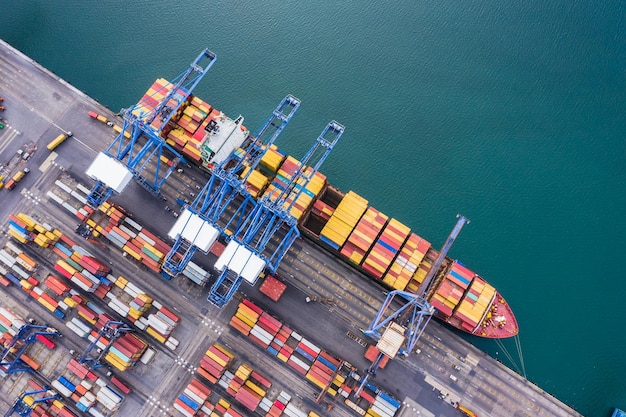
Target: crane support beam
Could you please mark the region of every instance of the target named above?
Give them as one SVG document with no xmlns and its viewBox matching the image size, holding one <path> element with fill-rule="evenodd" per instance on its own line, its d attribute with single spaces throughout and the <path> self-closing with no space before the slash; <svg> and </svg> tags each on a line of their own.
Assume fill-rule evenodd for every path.
<svg viewBox="0 0 626 417">
<path fill-rule="evenodd" d="M 215 62 L 216 58 L 214 53 L 205 48 L 185 71 L 152 95 L 160 97 L 160 101 L 154 106 L 148 103 L 148 99 L 142 99 L 139 103 L 124 111 L 124 124 L 122 130 L 102 155 L 119 163 L 116 165 L 99 154 L 87 171 L 88 175 L 97 182 L 87 197 L 88 203 L 94 207 L 99 207 L 115 192 L 120 193 L 126 188 L 128 175 L 134 177 L 138 184 L 155 196 L 160 196 L 160 189 L 176 167 L 178 162 L 187 163 L 182 155 L 168 144 L 162 136 L 163 130 L 191 95 L 197 85 Z M 174 155 L 174 163 L 162 172 L 160 160 L 165 148 Z M 151 161 L 156 161 L 154 172 L 147 173 L 146 168 Z M 145 143 L 140 144 L 140 138 L 145 138 Z M 151 101 L 156 99 L 148 97 Z"/>
<path fill-rule="evenodd" d="M 389 292 L 387 296 L 370 325 L 363 333 L 375 340 L 380 340 L 383 335 L 383 331 L 392 323 L 397 323 L 405 329 L 405 336 L 404 347 L 397 351 L 406 357 L 413 351 L 435 311 L 427 300 L 428 292 L 449 250 L 465 224 L 470 222 L 467 218 L 461 215 L 457 215 L 457 221 L 453 229 L 445 242 L 434 263 L 416 294 L 405 291 L 397 290 Z M 380 354 L 377 359 L 369 369 L 356 393 L 360 393 L 370 376 L 374 376 L 381 358 Z M 404 303 L 390 314 L 392 304 L 397 296 Z"/>
</svg>

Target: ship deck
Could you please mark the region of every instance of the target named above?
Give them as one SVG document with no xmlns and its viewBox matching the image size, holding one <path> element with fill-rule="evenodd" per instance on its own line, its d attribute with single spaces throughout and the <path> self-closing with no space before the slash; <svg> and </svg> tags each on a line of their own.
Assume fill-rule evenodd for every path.
<svg viewBox="0 0 626 417">
<path fill-rule="evenodd" d="M 68 175 L 90 188 L 91 182 L 84 173 L 91 161 L 116 135 L 111 128 L 88 117 L 90 109 L 115 120 L 114 113 L 0 41 L 0 93 L 5 99 L 7 127 L 0 132 L 0 163 L 11 158 L 19 147 L 31 141 L 36 141 L 39 148 L 29 161 L 19 163 L 31 167 L 31 173 L 12 191 L 0 190 L 0 223 L 4 229 L 8 215 L 20 211 L 47 218 L 65 233 L 71 234 L 78 221 L 45 196 L 56 180 Z M 580 416 L 577 412 L 466 342 L 445 326 L 432 321 L 418 345 L 419 351 L 405 360 L 392 360 L 376 379 L 377 384 L 405 403 L 399 415 L 462 415 L 449 403 L 459 402 L 479 415 L 554 416 Z M 138 279 L 151 293 L 175 306 L 182 319 L 174 335 L 182 342 L 175 353 L 156 345 L 158 353 L 153 363 L 122 375 L 134 387 L 134 393 L 128 396 L 121 415 L 147 416 L 168 413 L 177 394 L 181 392 L 208 345 L 217 341 L 233 348 L 237 357 L 247 361 L 274 379 L 278 386 L 295 393 L 298 402 L 323 415 L 329 415 L 310 400 L 316 393 L 306 381 L 270 359 L 229 327 L 228 322 L 237 306 L 236 299 L 220 311 L 206 302 L 207 289 L 197 287 L 182 276 L 169 281 L 139 268 L 115 250 L 81 242 L 95 254 L 109 261 L 116 273 Z M 381 288 L 307 239 L 296 242 L 281 264 L 278 274 L 289 286 L 278 303 L 274 303 L 253 288 L 243 284 L 241 293 L 303 333 L 314 342 L 364 370 L 368 365 L 363 356 L 367 342 L 359 329 L 366 328 L 385 297 Z M 204 174 L 200 169 L 191 167 L 172 175 L 162 190 L 168 201 L 157 201 L 133 182 L 126 193 L 113 199 L 134 215 L 135 220 L 164 237 L 176 219 L 164 207 L 174 205 L 177 198 L 186 198 L 203 184 Z M 35 315 L 61 329 L 65 324 L 15 288 L 3 288 L 0 292 L 0 303 L 24 314 Z M 69 334 L 46 362 L 43 377 L 54 375 L 64 365 L 67 349 L 84 350 L 86 342 Z M 7 409 L 25 384 L 27 377 L 20 375 L 0 381 L 0 409 Z M 51 154 L 44 146 L 63 130 L 70 130 L 75 134 Z M 332 303 L 306 303 L 307 296 L 333 299 Z M 336 407 L 332 416 L 357 415 L 345 408 Z M 437 390 L 448 395 L 444 401 L 438 398 Z M 201 263 L 209 265 L 213 259 L 208 255 Z M 0 239 L 0 247 L 7 241 L 4 234 Z"/>
</svg>

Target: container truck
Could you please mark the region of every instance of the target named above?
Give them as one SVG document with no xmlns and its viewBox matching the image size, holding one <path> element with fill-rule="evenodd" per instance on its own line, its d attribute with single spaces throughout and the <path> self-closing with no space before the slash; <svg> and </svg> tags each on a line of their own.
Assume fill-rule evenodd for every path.
<svg viewBox="0 0 626 417">
<path fill-rule="evenodd" d="M 12 190 L 15 186 L 24 176 L 30 172 L 29 168 L 24 168 L 24 169 L 16 173 L 6 184 L 6 189 L 8 190 Z"/>
</svg>

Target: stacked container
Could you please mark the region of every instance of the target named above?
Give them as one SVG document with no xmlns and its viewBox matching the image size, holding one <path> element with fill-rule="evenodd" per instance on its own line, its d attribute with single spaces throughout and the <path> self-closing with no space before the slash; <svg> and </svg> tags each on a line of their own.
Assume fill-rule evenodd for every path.
<svg viewBox="0 0 626 417">
<path fill-rule="evenodd" d="M 203 286 L 208 282 L 211 277 L 210 273 L 191 261 L 189 261 L 181 273 L 192 281 L 197 284 Z"/>
<path fill-rule="evenodd" d="M 430 247 L 430 243 L 414 233 L 411 233 L 395 260 L 383 278 L 383 282 L 389 286 L 397 290 L 404 290 L 416 272 L 425 255 Z"/>
<path fill-rule="evenodd" d="M 465 292 L 473 278 L 473 273 L 455 261 L 450 267 L 447 273 L 434 294 L 430 301 L 431 305 L 446 317 L 451 317 L 454 310 L 459 303 L 461 298 Z"/>
<path fill-rule="evenodd" d="M 208 399 L 211 393 L 211 390 L 196 379 L 193 379 L 187 386 L 183 392 L 176 399 L 173 407 L 186 417 L 191 417 L 195 416 L 202 406 Z"/>
<path fill-rule="evenodd" d="M 334 396 L 341 395 L 347 397 L 351 390 L 346 384 L 346 376 L 350 371 L 344 365 L 344 361 L 326 352 L 298 333 L 288 327 L 248 300 L 243 300 L 239 305 L 237 310 L 230 323 L 237 330 L 247 336 L 253 341 L 281 361 L 285 363 L 320 389 L 326 388 L 329 395 Z M 251 332 L 257 325 L 266 332 L 275 335 L 268 343 L 266 339 L 259 337 Z M 279 329 L 275 333 L 274 329 Z"/>
<path fill-rule="evenodd" d="M 388 216 L 381 213 L 373 207 L 369 207 L 365 212 L 360 220 L 350 235 L 347 241 L 341 250 L 341 254 L 348 258 L 349 261 L 356 265 L 360 265 L 363 259 L 372 246 L 387 222 Z"/>
<path fill-rule="evenodd" d="M 467 331 L 472 332 L 481 322 L 488 313 L 489 306 L 492 305 L 495 294 L 495 288 L 478 276 L 474 276 L 469 288 L 458 307 L 454 312 L 454 317 L 461 319 L 461 326 Z"/>
<path fill-rule="evenodd" d="M 235 398 L 238 402 L 251 411 L 255 410 L 271 386 L 271 382 L 267 380 L 264 376 L 255 371 L 247 364 L 242 364 L 236 371 L 233 377 L 228 384 L 227 393 Z"/>
<path fill-rule="evenodd" d="M 410 229 L 406 226 L 395 219 L 392 218 L 385 227 L 380 236 L 361 265 L 364 270 L 369 273 L 377 279 L 381 279 L 391 264 L 410 233 Z"/>
<path fill-rule="evenodd" d="M 265 191 L 263 196 L 273 201 L 280 199 L 285 201 L 283 205 L 285 209 L 291 206 L 289 213 L 298 220 L 304 213 L 323 189 L 326 184 L 326 177 L 322 174 L 318 172 L 313 173 L 312 167 L 305 167 L 300 173 L 295 185 L 290 188 L 290 184 L 295 176 L 301 168 L 301 163 L 289 155 L 283 162 L 272 182 Z M 306 178 L 310 178 L 307 183 Z"/>
<path fill-rule="evenodd" d="M 413 275 L 406 289 L 409 291 L 416 293 L 418 292 L 419 288 L 432 268 L 433 262 L 437 255 L 437 251 L 431 247 L 426 253 L 426 254 L 422 261 L 419 265 L 416 271 Z"/>
<path fill-rule="evenodd" d="M 146 350 L 147 344 L 132 333 L 126 333 L 114 342 L 105 356 L 105 360 L 115 367 L 120 371 L 124 371 L 135 365 L 138 360 Z"/>
<path fill-rule="evenodd" d="M 200 367 L 195 371 L 200 375 L 213 384 L 217 383 L 234 358 L 234 355 L 225 348 L 218 344 L 214 344 L 206 351 L 200 362 Z"/>
<path fill-rule="evenodd" d="M 31 234 L 34 225 L 34 221 L 28 216 L 20 212 L 17 216 L 13 215 L 9 215 L 8 228 L 8 233 L 14 238 L 21 243 L 25 243 L 33 239 Z"/>
<path fill-rule="evenodd" d="M 327 244 L 335 250 L 339 250 L 343 245 L 367 208 L 368 201 L 352 191 L 349 191 L 343 198 L 322 230 L 320 234 L 320 240 Z"/>
<path fill-rule="evenodd" d="M 166 343 L 167 340 L 170 339 L 170 335 L 180 320 L 178 316 L 162 305 L 158 304 L 157 313 L 148 315 L 148 326 L 146 329 L 147 333 L 154 337 L 157 340 L 162 343 Z M 154 306 L 157 306 L 156 302 Z"/>
</svg>

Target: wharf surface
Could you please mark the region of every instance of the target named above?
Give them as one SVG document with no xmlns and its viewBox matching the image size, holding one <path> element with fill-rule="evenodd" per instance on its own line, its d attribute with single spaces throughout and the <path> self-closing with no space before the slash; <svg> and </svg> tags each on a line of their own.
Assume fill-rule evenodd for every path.
<svg viewBox="0 0 626 417">
<path fill-rule="evenodd" d="M 17 168 L 30 167 L 32 171 L 12 191 L 0 190 L 0 229 L 5 230 L 8 215 L 20 211 L 41 217 L 71 236 L 78 220 L 45 196 L 56 180 L 70 177 L 91 189 L 92 182 L 84 173 L 97 153 L 105 149 L 116 135 L 112 128 L 88 117 L 88 110 L 102 114 L 121 126 L 121 119 L 103 106 L 4 42 L 0 40 L 0 95 L 5 98 L 5 129 L 0 131 L 0 165 L 11 158 L 20 147 L 33 141 L 39 147 L 29 161 L 20 161 Z M 182 320 L 174 335 L 182 343 L 174 353 L 155 342 L 158 353 L 154 363 L 123 374 L 133 388 L 120 415 L 154 416 L 179 414 L 171 408 L 173 401 L 189 381 L 204 352 L 211 343 L 218 341 L 232 348 L 237 358 L 248 362 L 275 380 L 277 387 L 291 392 L 303 406 L 322 415 L 347 416 L 357 414 L 337 406 L 330 413 L 313 402 L 317 390 L 229 327 L 228 322 L 237 306 L 236 299 L 220 310 L 206 302 L 208 289 L 198 287 L 182 276 L 169 281 L 130 262 L 114 247 L 107 248 L 80 241 L 89 251 L 111 263 L 115 274 L 131 277 L 157 298 L 175 307 Z M 405 403 L 400 416 L 459 416 L 464 415 L 450 404 L 458 402 L 481 416 L 509 417 L 580 416 L 577 412 L 471 345 L 440 323 L 432 321 L 418 344 L 419 351 L 408 358 L 391 361 L 373 382 Z M 250 286 L 243 284 L 240 292 L 321 347 L 345 359 L 362 371 L 369 365 L 363 357 L 367 341 L 360 330 L 367 327 L 384 299 L 383 289 L 309 240 L 297 240 L 279 267 L 278 274 L 289 286 L 279 303 L 274 303 Z M 176 198 L 187 199 L 206 181 L 206 173 L 195 167 L 185 167 L 183 173 L 174 173 L 162 189 L 167 201 L 156 199 L 134 183 L 114 201 L 133 214 L 134 220 L 161 236 L 166 236 L 175 219 L 165 206 L 176 207 Z M 39 316 L 60 329 L 66 329 L 63 323 L 17 289 L 1 287 L 0 305 L 8 305 L 24 315 Z M 21 374 L 0 380 L 0 410 L 8 409 L 27 379 Z M 46 361 L 44 376 L 55 377 L 70 359 L 55 351 Z M 60 133 L 70 130 L 75 134 L 51 154 L 45 145 Z M 61 341 L 61 349 L 83 351 L 86 342 L 71 335 Z M 305 303 L 307 295 L 333 299 L 331 304 Z M 42 266 L 50 266 L 41 252 L 31 252 Z M 208 255 L 196 262 L 207 267 L 215 260 Z M 0 247 L 4 246 L 6 235 L 1 235 Z M 445 401 L 438 398 L 439 392 L 447 395 Z M 162 76 L 156 69 L 155 78 Z"/>
</svg>

